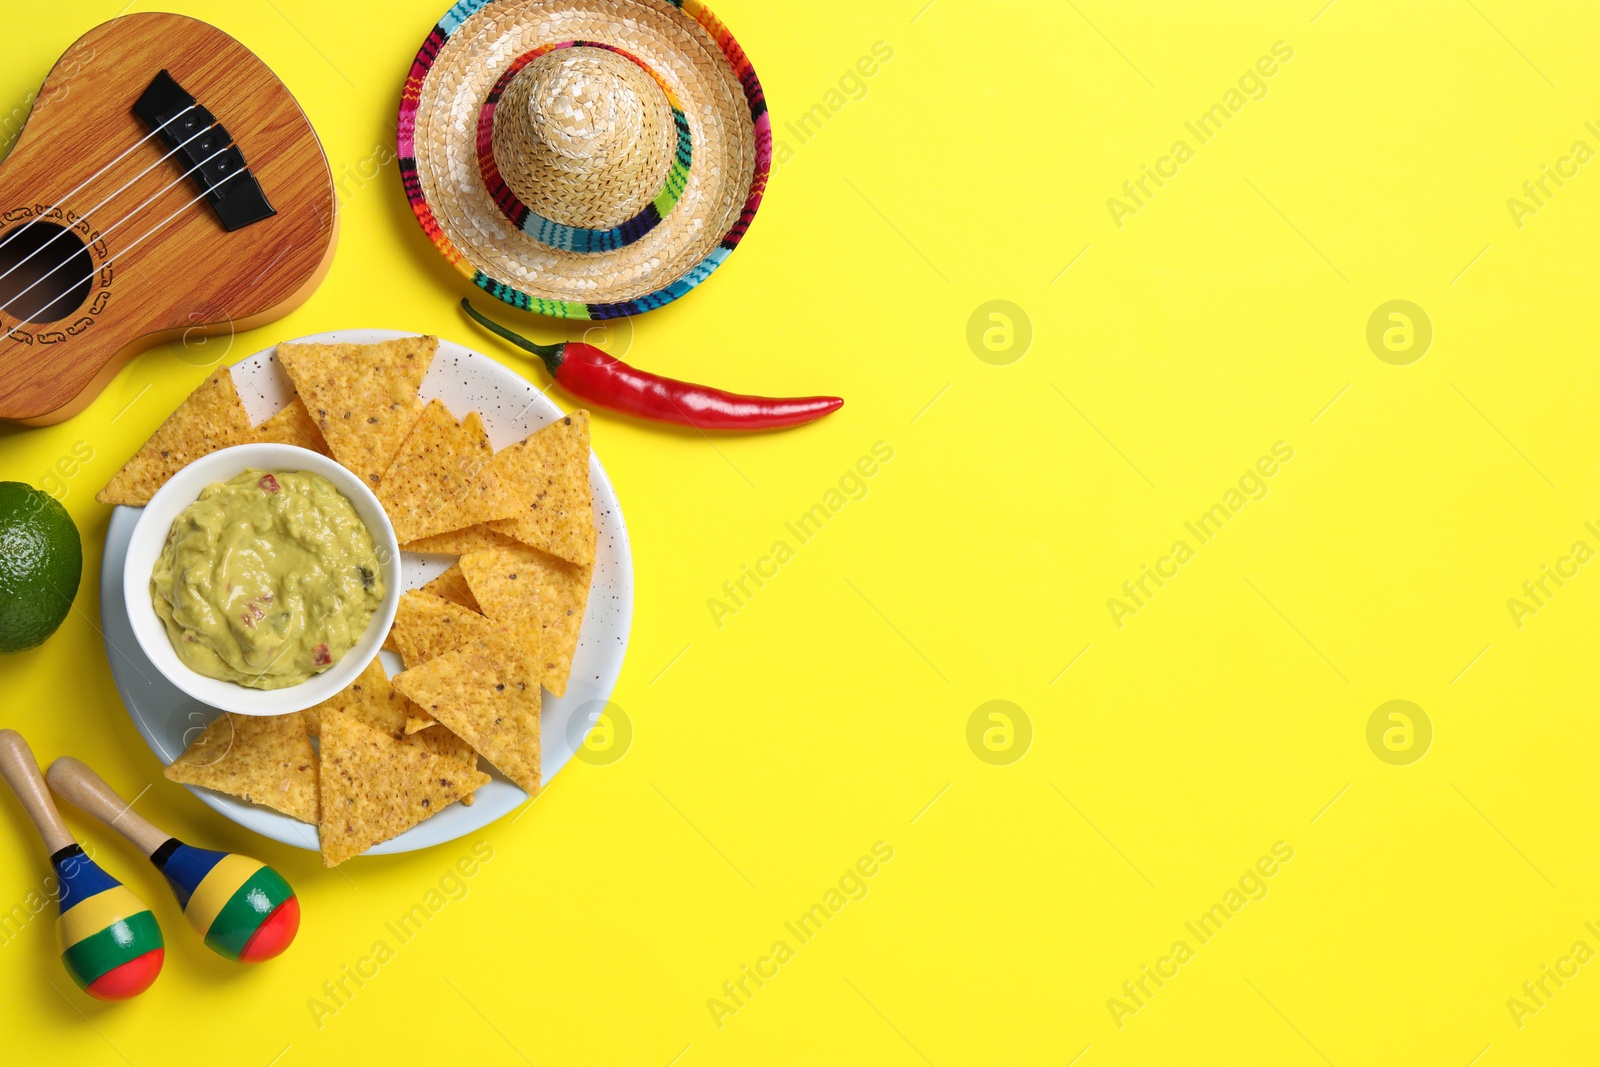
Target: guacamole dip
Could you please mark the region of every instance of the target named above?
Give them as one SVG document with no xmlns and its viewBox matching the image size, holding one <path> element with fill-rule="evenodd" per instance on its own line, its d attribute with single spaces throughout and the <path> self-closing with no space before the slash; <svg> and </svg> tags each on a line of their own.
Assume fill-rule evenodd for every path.
<svg viewBox="0 0 1600 1067">
<path fill-rule="evenodd" d="M 152 599 L 180 659 L 197 673 L 259 689 L 278 689 L 298 684 L 338 662 L 361 637 L 385 593 L 372 536 L 347 499 L 328 480 L 309 472 L 248 470 L 230 480 L 210 485 L 175 521 L 151 578 Z"/>
</svg>

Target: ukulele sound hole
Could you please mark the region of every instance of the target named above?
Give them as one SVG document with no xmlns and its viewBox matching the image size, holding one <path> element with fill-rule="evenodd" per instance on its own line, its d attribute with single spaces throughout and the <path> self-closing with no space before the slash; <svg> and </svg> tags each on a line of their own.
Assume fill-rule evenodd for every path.
<svg viewBox="0 0 1600 1067">
<path fill-rule="evenodd" d="M 92 287 L 96 268 L 88 248 L 76 233 L 53 223 L 38 222 L 31 225 L 24 224 L 0 234 L 0 309 L 7 317 L 35 323 L 52 322 L 68 317 L 84 303 Z"/>
</svg>

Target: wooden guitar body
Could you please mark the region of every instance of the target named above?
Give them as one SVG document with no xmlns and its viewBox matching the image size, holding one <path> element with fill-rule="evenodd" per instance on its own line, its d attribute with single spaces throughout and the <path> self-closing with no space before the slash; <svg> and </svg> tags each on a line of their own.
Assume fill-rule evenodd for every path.
<svg viewBox="0 0 1600 1067">
<path fill-rule="evenodd" d="M 203 22 L 173 14 L 143 13 L 119 17 L 84 34 L 52 69 L 12 150 L 0 165 L 0 420 L 38 425 L 60 422 L 81 410 L 131 357 L 166 338 L 253 328 L 287 314 L 308 298 L 331 264 L 337 233 L 337 205 L 331 173 L 315 132 L 287 89 L 261 60 L 229 35 Z M 194 105 L 185 119 L 151 125 L 147 93 L 164 70 Z M 264 205 L 242 224 L 212 200 L 229 197 L 234 208 L 257 195 L 246 188 L 253 180 Z M 220 181 L 221 149 L 230 140 L 248 173 Z M 198 117 L 202 124 L 175 146 L 162 139 Z M 204 172 L 190 162 L 203 146 L 210 162 Z M 202 136 L 213 116 L 215 137 Z"/>
</svg>

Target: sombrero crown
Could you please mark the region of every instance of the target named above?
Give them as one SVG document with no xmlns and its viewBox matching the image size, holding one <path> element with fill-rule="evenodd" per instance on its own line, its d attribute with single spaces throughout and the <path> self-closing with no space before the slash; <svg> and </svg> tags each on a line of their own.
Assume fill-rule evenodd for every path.
<svg viewBox="0 0 1600 1067">
<path fill-rule="evenodd" d="M 463 0 L 445 15 L 418 54 L 402 100 L 399 128 L 401 168 L 409 199 L 425 231 L 450 261 L 488 293 L 524 309 L 567 318 L 607 318 L 639 313 L 676 299 L 704 280 L 739 243 L 760 202 L 770 168 L 771 130 L 759 81 L 732 36 L 695 0 L 517 0 Z"/>
</svg>

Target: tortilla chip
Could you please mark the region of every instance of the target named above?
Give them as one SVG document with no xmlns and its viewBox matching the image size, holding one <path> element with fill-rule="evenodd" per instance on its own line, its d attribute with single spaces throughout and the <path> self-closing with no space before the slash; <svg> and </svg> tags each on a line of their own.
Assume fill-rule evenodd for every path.
<svg viewBox="0 0 1600 1067">
<path fill-rule="evenodd" d="M 407 725 L 414 718 L 427 715 L 415 703 L 394 689 L 379 658 L 375 656 L 357 679 L 339 693 L 301 714 L 321 720 L 324 716 L 344 714 L 399 741 L 408 735 Z M 418 738 L 417 742 L 436 754 L 453 756 L 475 767 L 476 759 L 464 742 L 454 748 L 439 743 L 433 738 Z M 430 716 L 428 725 L 435 725 Z"/>
<path fill-rule="evenodd" d="M 513 546 L 520 543 L 508 536 L 495 531 L 487 524 L 478 524 L 461 529 L 431 536 L 399 545 L 403 551 L 428 554 L 461 555 L 490 548 Z"/>
<path fill-rule="evenodd" d="M 520 488 L 526 508 L 514 518 L 490 522 L 491 529 L 583 567 L 594 563 L 596 540 L 589 476 L 590 442 L 588 411 L 578 410 L 538 431 L 525 440 L 496 454 L 494 462 L 504 478 Z"/>
<path fill-rule="evenodd" d="M 403 543 L 518 513 L 522 505 L 515 487 L 504 481 L 492 462 L 495 455 L 479 414 L 471 411 L 459 424 L 442 402 L 436 399 L 429 403 L 399 451 L 378 490 L 379 499 L 394 525 L 397 539 Z"/>
<path fill-rule="evenodd" d="M 415 744 L 436 755 L 455 760 L 473 768 L 477 767 L 478 755 L 468 742 L 452 733 L 444 726 L 437 723 L 421 731 L 411 734 L 407 738 L 409 743 Z M 463 797 L 463 803 L 470 805 L 474 796 L 470 793 Z"/>
<path fill-rule="evenodd" d="M 302 714 L 319 719 L 319 733 L 321 721 L 339 714 L 347 714 L 368 726 L 399 738 L 403 733 L 405 723 L 410 713 L 409 702 L 393 691 L 380 659 L 375 656 L 355 680 L 344 689 Z"/>
<path fill-rule="evenodd" d="M 327 442 L 303 401 L 297 396 L 287 405 L 252 431 L 252 439 L 257 442 L 286 444 L 305 448 L 332 458 L 332 453 Z"/>
<path fill-rule="evenodd" d="M 318 822 L 318 761 L 310 743 L 306 724 L 299 712 L 280 716 L 250 716 L 221 713 L 165 771 L 165 777 L 175 782 L 208 788 L 275 809 L 305 822 Z"/>
<path fill-rule="evenodd" d="M 494 549 L 462 555 L 460 565 L 469 585 L 487 617 L 525 634 L 529 649 L 540 655 L 544 687 L 557 697 L 564 695 L 586 607 L 593 567 L 580 567 L 543 551 L 518 545 L 513 548 Z"/>
<path fill-rule="evenodd" d="M 490 634 L 494 629 L 494 624 L 481 614 L 428 593 L 412 590 L 402 595 L 391 634 L 407 668 L 414 667 Z"/>
<path fill-rule="evenodd" d="M 540 790 L 540 718 L 541 696 L 538 661 L 510 632 L 501 631 L 395 676 L 393 684 L 532 796 Z"/>
<path fill-rule="evenodd" d="M 410 734 L 415 734 L 434 726 L 439 725 L 438 720 L 434 718 L 412 702 L 412 705 L 416 710 L 405 726 L 405 733 Z"/>
<path fill-rule="evenodd" d="M 432 727 L 407 739 L 409 743 L 415 743 L 439 756 L 457 761 L 476 771 L 478 767 L 478 756 L 468 743 L 452 734 L 444 727 L 435 723 Z M 461 796 L 460 803 L 468 807 L 475 805 L 476 791 L 475 787 Z"/>
<path fill-rule="evenodd" d="M 426 715 L 412 701 L 394 690 L 379 658 L 374 657 L 358 678 L 338 694 L 302 713 L 309 723 L 316 720 L 319 728 L 307 731 L 317 737 L 323 716 L 346 715 L 397 740 L 419 745 L 429 752 L 457 759 L 471 767 L 477 767 L 477 756 L 466 743 L 443 730 L 409 738 L 408 724 L 413 718 Z M 468 805 L 472 802 L 470 793 L 462 802 Z M 436 725 L 430 716 L 426 726 Z"/>
<path fill-rule="evenodd" d="M 482 615 L 482 611 L 466 582 L 458 561 L 438 577 L 421 587 L 421 592 L 437 596 Z"/>
<path fill-rule="evenodd" d="M 371 345 L 339 344 L 279 344 L 275 354 L 328 442 L 334 458 L 375 488 L 424 408 L 417 391 L 438 347 L 436 337 L 406 337 Z"/>
<path fill-rule="evenodd" d="M 253 440 L 249 417 L 237 393 L 229 368 L 219 368 L 189 395 L 95 497 L 101 503 L 143 506 L 172 475 L 202 455 Z"/>
<path fill-rule="evenodd" d="M 488 776 L 458 761 L 431 753 L 419 745 L 404 743 L 359 721 L 355 716 L 343 713 L 324 716 L 321 737 L 322 751 L 321 774 L 322 817 L 319 830 L 324 866 L 332 867 L 416 825 L 489 781 Z"/>
</svg>

